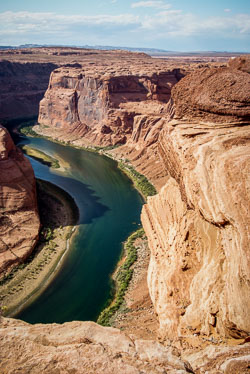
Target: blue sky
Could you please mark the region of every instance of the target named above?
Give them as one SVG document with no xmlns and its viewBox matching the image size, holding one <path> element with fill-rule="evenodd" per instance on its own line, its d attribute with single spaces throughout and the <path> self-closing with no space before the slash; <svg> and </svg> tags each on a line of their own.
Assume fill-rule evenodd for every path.
<svg viewBox="0 0 250 374">
<path fill-rule="evenodd" d="M 102 45 L 123 46 L 147 48 L 158 48 L 175 51 L 231 51 L 250 52 L 250 0 L 245 0 L 230 1 L 222 0 L 199 1 L 193 0 L 147 0 L 143 1 L 137 0 L 126 1 L 122 0 L 45 0 L 41 1 L 29 0 L 0 0 L 0 45 L 16 45 L 30 43 L 40 44 L 71 45 Z"/>
</svg>

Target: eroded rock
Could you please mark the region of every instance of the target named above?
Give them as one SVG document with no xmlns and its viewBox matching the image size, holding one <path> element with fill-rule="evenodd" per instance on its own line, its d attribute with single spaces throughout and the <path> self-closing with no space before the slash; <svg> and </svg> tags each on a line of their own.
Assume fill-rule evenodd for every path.
<svg viewBox="0 0 250 374">
<path fill-rule="evenodd" d="M 187 372 L 183 361 L 175 354 L 172 349 L 154 341 L 137 340 L 130 336 L 126 335 L 117 329 L 100 326 L 92 322 L 71 322 L 60 325 L 54 324 L 41 325 L 43 324 L 30 325 L 21 321 L 2 318 L 0 326 L 0 369 L 2 374 L 15 374 L 18 369 L 20 373 L 42 373 L 46 374 L 57 373 L 69 373 L 108 374 L 115 373 L 133 374 L 148 373 L 155 374 L 164 373 L 183 374 Z"/>
<path fill-rule="evenodd" d="M 37 208 L 35 181 L 34 173 L 29 161 L 23 155 L 21 151 L 14 144 L 8 132 L 4 127 L 0 126 L 0 273 L 7 269 L 10 265 L 19 263 L 25 259 L 32 251 L 37 241 L 40 224 Z"/>
<path fill-rule="evenodd" d="M 173 101 L 172 105 L 175 109 L 175 119 L 165 123 L 161 132 L 158 143 L 159 151 L 167 172 L 170 176 L 168 181 L 157 196 L 150 198 L 142 213 L 142 222 L 149 240 L 151 255 L 148 278 L 149 290 L 159 318 L 162 335 L 173 339 L 194 334 L 239 338 L 246 337 L 250 330 L 248 310 L 250 306 L 249 301 L 249 184 L 250 137 L 248 117 L 249 75 L 238 70 L 207 69 L 196 73 L 192 73 L 180 81 L 173 89 Z M 224 79 L 228 76 L 237 83 L 228 89 Z M 216 105 L 211 105 L 213 97 L 224 98 L 224 103 L 215 100 Z M 202 114 L 202 120 L 198 120 L 201 106 L 206 109 Z M 236 98 L 233 109 L 231 98 Z M 216 90 L 223 86 L 223 91 Z M 207 99 L 204 98 L 205 90 Z"/>
</svg>

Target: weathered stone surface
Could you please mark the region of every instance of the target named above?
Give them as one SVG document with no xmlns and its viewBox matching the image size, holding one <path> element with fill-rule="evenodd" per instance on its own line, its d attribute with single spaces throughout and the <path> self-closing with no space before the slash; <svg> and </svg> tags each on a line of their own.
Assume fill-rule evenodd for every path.
<svg viewBox="0 0 250 374">
<path fill-rule="evenodd" d="M 241 82 L 240 93 L 235 92 L 234 88 L 240 88 L 235 84 L 227 95 L 223 93 L 225 102 L 222 107 L 229 108 L 231 103 L 226 99 L 242 95 L 241 109 L 230 110 L 226 110 L 226 121 L 222 122 L 222 110 L 214 111 L 210 99 L 213 95 L 214 84 L 210 85 L 211 71 L 207 70 L 200 73 L 192 73 L 179 82 L 173 89 L 173 105 L 177 118 L 165 123 L 158 142 L 160 155 L 170 176 L 169 180 L 158 195 L 149 199 L 143 210 L 142 219 L 152 252 L 148 276 L 149 290 L 158 315 L 163 336 L 173 338 L 192 334 L 211 335 L 223 337 L 246 337 L 250 330 L 249 305 L 249 183 L 250 137 L 247 99 L 249 92 L 248 74 L 236 70 L 232 72 L 219 70 L 213 73 L 217 78 L 217 86 L 221 87 L 227 74 L 237 82 Z M 208 111 L 208 119 L 213 118 L 214 122 L 197 121 L 198 93 L 205 92 L 204 88 L 210 87 L 207 100 L 204 104 Z M 188 107 L 188 93 L 193 94 L 189 98 Z"/>
<path fill-rule="evenodd" d="M 250 344 L 248 344 L 233 346 L 220 346 L 211 345 L 205 348 L 194 353 L 186 352 L 182 355 L 182 359 L 187 359 L 196 374 L 204 374 L 208 373 L 213 374 L 249 374 L 250 356 Z"/>
<path fill-rule="evenodd" d="M 226 68 L 206 68 L 201 71 L 191 73 L 181 81 L 179 85 L 174 88 L 172 92 L 172 97 L 174 102 L 175 114 L 175 118 L 198 120 L 202 121 L 219 123 L 223 122 L 242 121 L 250 121 L 250 76 L 247 72 Z"/>
<path fill-rule="evenodd" d="M 125 144 L 136 126 L 135 121 L 136 116 L 143 114 L 149 114 L 164 110 L 164 103 L 168 102 L 173 85 L 179 80 L 182 74 L 178 68 L 171 71 L 150 73 L 144 68 L 141 72 L 135 64 L 125 70 L 123 66 L 116 65 L 114 70 L 104 66 L 98 67 L 93 71 L 88 68 L 61 68 L 54 71 L 51 76 L 48 90 L 40 104 L 39 117 L 38 122 L 48 127 L 58 136 L 68 140 L 77 140 L 80 144 L 81 138 L 88 139 L 92 144 L 101 145 Z"/>
<path fill-rule="evenodd" d="M 166 374 L 183 374 L 188 373 L 205 374 L 248 374 L 250 358 L 250 343 L 230 347 L 214 345 L 210 345 L 203 349 L 180 351 L 169 346 L 165 346 L 157 341 L 138 339 L 131 335 L 127 335 L 117 329 L 100 326 L 92 322 L 71 322 L 60 325 L 56 324 L 41 324 L 31 325 L 18 320 L 2 318 L 0 324 L 0 369 L 2 374 L 26 373 L 43 373 L 47 374 L 56 373 L 61 374 L 65 373 L 112 374 L 120 373 L 127 374 Z"/>
<path fill-rule="evenodd" d="M 155 341 L 136 340 L 131 336 L 126 335 L 117 329 L 100 326 L 92 322 L 71 322 L 60 325 L 54 324 L 44 325 L 40 324 L 32 325 L 16 320 L 2 318 L 0 326 L 0 369 L 2 374 L 27 373 L 40 373 L 49 374 L 53 373 L 96 374 L 109 374 L 113 373 L 136 374 L 144 373 L 157 374 L 162 373 L 183 374 L 187 373 L 185 368 L 186 364 L 175 354 L 172 348 L 166 347 Z"/>
<path fill-rule="evenodd" d="M 244 56 L 236 57 L 238 58 L 234 57 L 230 58 L 228 64 L 230 68 L 236 69 L 250 73 L 250 59 L 249 55 L 242 55 Z"/>
<path fill-rule="evenodd" d="M 5 128 L 0 125 L 0 274 L 9 266 L 15 263 L 19 263 L 30 254 L 37 240 L 40 223 L 37 210 L 37 206 L 35 184 L 35 179 L 33 171 L 29 161 L 25 158 L 20 150 L 16 148 L 9 134 Z"/>
</svg>

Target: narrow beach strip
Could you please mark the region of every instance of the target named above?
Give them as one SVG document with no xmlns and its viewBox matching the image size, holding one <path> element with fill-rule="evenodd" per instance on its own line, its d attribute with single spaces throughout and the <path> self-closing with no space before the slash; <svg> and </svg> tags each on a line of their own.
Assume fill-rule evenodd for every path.
<svg viewBox="0 0 250 374">
<path fill-rule="evenodd" d="M 26 155 L 33 158 L 34 159 L 49 167 L 56 168 L 60 168 L 60 165 L 58 160 L 47 154 L 46 153 L 39 150 L 31 147 L 27 145 L 21 145 L 19 146 Z"/>
</svg>

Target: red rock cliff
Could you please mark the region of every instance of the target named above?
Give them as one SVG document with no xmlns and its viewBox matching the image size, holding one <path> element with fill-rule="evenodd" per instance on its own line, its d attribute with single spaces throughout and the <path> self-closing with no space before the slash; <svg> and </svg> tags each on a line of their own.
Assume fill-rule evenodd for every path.
<svg viewBox="0 0 250 374">
<path fill-rule="evenodd" d="M 29 255 L 37 241 L 40 224 L 37 209 L 36 193 L 35 184 L 35 179 L 33 171 L 29 161 L 25 158 L 20 150 L 16 148 L 9 134 L 5 128 L 0 125 L 0 273 L 14 263 L 19 263 Z"/>
<path fill-rule="evenodd" d="M 216 337 L 246 337 L 250 330 L 249 309 L 249 233 L 249 186 L 250 134 L 249 127 L 250 77 L 248 73 L 233 69 L 208 69 L 192 73 L 183 79 L 173 88 L 171 112 L 175 114 L 174 119 L 164 124 L 158 142 L 158 149 L 170 179 L 157 196 L 149 198 L 142 211 L 142 222 L 149 240 L 151 255 L 148 277 L 149 290 L 159 318 L 162 337 L 175 338 L 197 334 L 202 337 L 212 335 Z"/>
<path fill-rule="evenodd" d="M 183 75 L 178 68 L 164 72 L 151 73 L 142 71 L 134 65 L 132 69 L 117 65 L 114 70 L 105 66 L 97 67 L 93 70 L 81 68 L 64 68 L 56 69 L 51 75 L 49 86 L 43 99 L 40 104 L 39 121 L 42 125 L 49 126 L 53 135 L 68 140 L 75 140 L 79 142 L 89 140 L 90 144 L 103 145 L 124 144 L 131 136 L 134 127 L 135 117 L 142 114 L 153 114 L 164 109 L 164 104 L 168 102 L 172 88 Z"/>
</svg>

